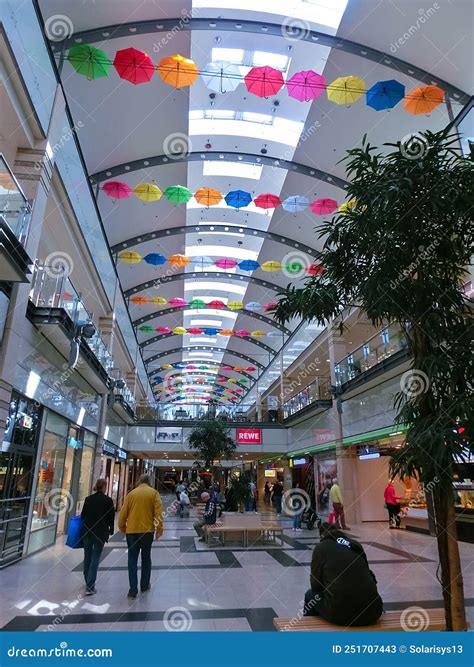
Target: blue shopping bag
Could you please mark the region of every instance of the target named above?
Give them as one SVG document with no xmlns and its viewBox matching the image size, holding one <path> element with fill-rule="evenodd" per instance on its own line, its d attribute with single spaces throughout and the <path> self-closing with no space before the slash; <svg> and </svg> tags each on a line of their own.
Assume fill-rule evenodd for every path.
<svg viewBox="0 0 474 667">
<path fill-rule="evenodd" d="M 66 545 L 71 548 L 76 549 L 83 548 L 82 538 L 82 534 L 83 526 L 82 518 L 78 515 L 71 518 L 69 522 L 67 536 Z"/>
</svg>

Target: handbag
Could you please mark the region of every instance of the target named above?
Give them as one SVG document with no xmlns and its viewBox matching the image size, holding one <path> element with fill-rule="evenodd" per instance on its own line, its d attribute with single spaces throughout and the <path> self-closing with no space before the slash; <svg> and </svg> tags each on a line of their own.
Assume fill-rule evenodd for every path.
<svg viewBox="0 0 474 667">
<path fill-rule="evenodd" d="M 81 516 L 77 515 L 72 517 L 69 522 L 67 535 L 66 546 L 75 549 L 83 548 L 82 536 L 83 530 L 83 522 Z"/>
<path fill-rule="evenodd" d="M 334 524 L 335 520 L 335 516 L 334 512 L 330 512 L 328 518 L 328 523 L 330 524 Z"/>
</svg>

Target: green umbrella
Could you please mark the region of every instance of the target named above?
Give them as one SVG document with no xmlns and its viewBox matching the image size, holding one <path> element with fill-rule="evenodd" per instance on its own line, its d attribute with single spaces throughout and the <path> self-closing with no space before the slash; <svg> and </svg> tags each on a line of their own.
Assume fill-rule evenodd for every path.
<svg viewBox="0 0 474 667">
<path fill-rule="evenodd" d="M 108 76 L 109 70 L 111 65 L 111 61 L 105 52 L 101 49 L 88 45 L 79 45 L 73 47 L 69 50 L 67 58 L 76 72 L 90 79 L 95 79 Z"/>
<path fill-rule="evenodd" d="M 140 331 L 146 333 L 151 333 L 155 331 L 153 327 L 149 325 L 143 325 L 139 327 L 139 329 Z"/>
<path fill-rule="evenodd" d="M 202 300 L 200 299 L 192 299 L 189 303 L 188 305 L 190 308 L 199 309 L 205 308 L 207 304 Z"/>
<path fill-rule="evenodd" d="M 208 366 L 198 366 L 198 370 L 207 370 L 208 368 Z"/>
<path fill-rule="evenodd" d="M 187 188 L 183 186 L 177 185 L 167 187 L 164 193 L 165 197 L 171 202 L 177 204 L 181 204 L 186 203 L 190 200 L 192 196 L 192 192 Z"/>
<path fill-rule="evenodd" d="M 290 274 L 296 274 L 300 273 L 305 270 L 304 269 L 304 265 L 300 262 L 296 260 L 286 265 L 283 268 Z"/>
</svg>

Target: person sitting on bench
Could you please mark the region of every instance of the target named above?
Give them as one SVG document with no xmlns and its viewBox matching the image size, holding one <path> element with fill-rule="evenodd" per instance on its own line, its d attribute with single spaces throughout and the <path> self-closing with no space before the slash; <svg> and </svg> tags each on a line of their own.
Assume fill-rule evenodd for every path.
<svg viewBox="0 0 474 667">
<path fill-rule="evenodd" d="M 377 584 L 375 576 L 369 568 L 367 558 L 362 545 L 328 523 L 320 523 L 320 542 L 314 549 L 312 558 L 310 579 L 311 585 L 305 596 L 304 616 L 320 616 L 329 622 L 343 626 L 363 626 L 375 624 L 383 612 L 383 604 L 377 590 Z"/>
<path fill-rule="evenodd" d="M 199 541 L 205 541 L 205 526 L 209 525 L 213 525 L 216 523 L 217 505 L 216 500 L 217 496 L 213 494 L 212 498 L 208 492 L 203 492 L 201 495 L 201 501 L 205 503 L 205 509 L 202 517 L 199 521 L 194 523 L 194 528 L 200 539 Z"/>
</svg>

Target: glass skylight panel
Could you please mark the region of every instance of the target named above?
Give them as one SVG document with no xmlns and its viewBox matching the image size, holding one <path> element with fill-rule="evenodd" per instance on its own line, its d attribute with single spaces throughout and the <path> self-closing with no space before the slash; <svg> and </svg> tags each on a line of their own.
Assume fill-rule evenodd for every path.
<svg viewBox="0 0 474 667">
<path fill-rule="evenodd" d="M 234 64 L 243 64 L 244 58 L 244 50 L 235 48 L 224 48 L 216 47 L 212 49 L 212 61 L 223 61 L 228 62 Z M 193 1 L 193 6 L 197 6 L 194 3 Z"/>
<path fill-rule="evenodd" d="M 258 252 L 230 246 L 220 245 L 200 245 L 186 247 L 186 254 L 189 258 L 203 256 L 217 257 L 222 258 L 228 257 L 236 260 L 239 259 L 252 259 L 256 260 L 258 256 Z"/>
<path fill-rule="evenodd" d="M 186 291 L 196 291 L 200 290 L 207 291 L 211 294 L 216 291 L 221 291 L 227 293 L 232 293 L 243 294 L 246 292 L 247 286 L 236 284 L 231 284 L 223 282 L 205 281 L 200 282 L 191 282 L 185 284 L 184 289 Z"/>
<path fill-rule="evenodd" d="M 204 319 L 196 318 L 198 319 L 192 319 L 191 321 L 191 325 L 194 326 L 218 327 L 222 327 L 222 320 Z"/>
<path fill-rule="evenodd" d="M 204 111 L 204 117 L 207 119 L 231 119 L 235 118 L 236 112 L 233 110 L 229 110 L 212 109 Z"/>
<path fill-rule="evenodd" d="M 260 141 L 270 142 L 274 142 L 294 147 L 298 144 L 300 133 L 285 131 L 273 124 L 269 124 L 242 120 L 207 119 L 193 120 L 189 120 L 189 136 L 201 135 L 206 137 L 219 135 L 222 136 L 239 136 Z"/>
<path fill-rule="evenodd" d="M 285 55 L 278 54 L 269 52 L 259 51 L 255 51 L 253 55 L 252 65 L 257 67 L 262 66 L 268 66 L 284 71 L 287 69 L 289 58 Z"/>
<path fill-rule="evenodd" d="M 242 112 L 242 120 L 247 121 L 258 123 L 272 124 L 274 117 L 271 115 L 252 112 Z"/>
<path fill-rule="evenodd" d="M 251 164 L 243 162 L 234 162 L 213 160 L 213 161 L 208 160 L 203 162 L 203 175 L 208 176 L 219 176 L 245 178 L 256 180 L 260 180 L 263 167 L 261 164 Z"/>
</svg>

